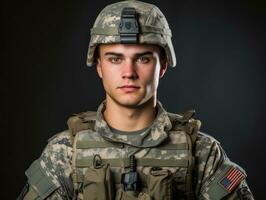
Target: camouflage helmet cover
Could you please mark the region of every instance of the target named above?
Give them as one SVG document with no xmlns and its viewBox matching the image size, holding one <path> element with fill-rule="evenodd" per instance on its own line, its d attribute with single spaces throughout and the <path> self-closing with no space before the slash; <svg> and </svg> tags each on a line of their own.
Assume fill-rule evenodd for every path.
<svg viewBox="0 0 266 200">
<path fill-rule="evenodd" d="M 140 1 L 128 0 L 126 1 L 118 2 L 107 6 L 101 11 L 96 20 L 91 31 L 91 35 L 87 57 L 87 65 L 92 66 L 95 62 L 95 50 L 98 44 L 104 44 L 121 43 L 121 37 L 119 31 L 119 27 L 121 20 L 121 15 L 124 8 L 134 8 L 137 14 L 137 18 L 139 26 L 138 42 L 136 43 L 143 44 L 152 44 L 161 46 L 165 51 L 167 58 L 168 64 L 174 67 L 176 64 L 176 59 L 174 50 L 171 39 L 171 31 L 169 27 L 168 23 L 165 17 L 158 7 L 152 4 L 142 2 Z"/>
</svg>

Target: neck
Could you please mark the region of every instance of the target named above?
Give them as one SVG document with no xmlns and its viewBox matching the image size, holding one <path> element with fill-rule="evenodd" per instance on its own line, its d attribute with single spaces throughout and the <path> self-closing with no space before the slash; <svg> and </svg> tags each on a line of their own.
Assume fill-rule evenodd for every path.
<svg viewBox="0 0 266 200">
<path fill-rule="evenodd" d="M 133 107 L 129 107 L 121 105 L 113 101 L 107 97 L 106 102 L 106 109 L 103 114 L 106 121 L 110 126 L 116 129 L 123 131 L 127 131 L 127 132 L 140 130 L 145 128 L 147 127 L 152 123 L 155 118 L 156 114 L 156 99 L 152 98 L 143 104 L 139 106 Z"/>
</svg>

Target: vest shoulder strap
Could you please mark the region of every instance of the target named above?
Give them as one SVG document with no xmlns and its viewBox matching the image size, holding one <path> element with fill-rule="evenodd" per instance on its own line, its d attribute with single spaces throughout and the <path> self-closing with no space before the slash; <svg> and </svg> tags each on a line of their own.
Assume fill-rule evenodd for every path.
<svg viewBox="0 0 266 200">
<path fill-rule="evenodd" d="M 189 159 L 188 170 L 186 176 L 186 193 L 187 199 L 191 200 L 195 199 L 193 189 L 193 173 L 195 165 L 195 154 L 194 150 L 197 137 L 201 124 L 201 122 L 192 118 L 194 116 L 195 112 L 194 110 L 190 110 L 180 115 L 178 114 L 168 113 L 168 115 L 172 123 L 172 131 L 176 131 L 180 130 L 185 132 L 186 133 L 188 146 L 190 153 Z"/>
<path fill-rule="evenodd" d="M 96 112 L 90 111 L 86 111 L 88 112 L 83 112 L 78 114 L 74 114 L 74 116 L 72 116 L 68 119 L 67 124 L 71 132 L 72 136 L 74 136 L 78 133 L 77 132 L 88 129 L 94 130 L 95 123 L 96 119 Z"/>
<path fill-rule="evenodd" d="M 176 131 L 181 130 L 186 132 L 189 136 L 191 140 L 192 144 L 193 147 L 196 141 L 197 135 L 201 125 L 201 122 L 198 120 L 192 118 L 195 114 L 195 110 L 190 110 L 186 112 L 181 114 L 168 113 L 168 115 L 172 123 L 172 131 Z"/>
</svg>

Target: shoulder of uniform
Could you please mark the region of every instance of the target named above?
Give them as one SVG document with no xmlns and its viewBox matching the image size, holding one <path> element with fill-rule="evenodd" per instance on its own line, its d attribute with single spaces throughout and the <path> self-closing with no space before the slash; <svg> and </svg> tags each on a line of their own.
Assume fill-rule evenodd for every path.
<svg viewBox="0 0 266 200">
<path fill-rule="evenodd" d="M 30 186 L 30 193 L 26 196 L 30 199 L 45 199 L 53 192 L 60 187 L 59 183 L 56 179 L 54 175 L 51 175 L 50 171 L 46 166 L 41 159 L 36 159 L 26 171 L 25 173 L 28 179 L 28 182 Z"/>
<path fill-rule="evenodd" d="M 92 111 L 81 112 L 83 113 L 74 114 L 68 119 L 67 124 L 72 135 L 73 136 L 75 136 L 77 132 L 88 129 L 94 129 L 95 122 L 96 118 L 97 112 L 93 111 Z"/>
<path fill-rule="evenodd" d="M 199 131 L 196 138 L 194 150 L 195 150 L 195 155 L 199 160 L 199 161 L 204 163 L 207 164 L 208 159 L 212 158 L 216 160 L 218 162 L 226 157 L 226 155 L 221 146 L 218 140 L 217 140 L 213 137 L 205 133 Z M 210 162 L 212 163 L 208 163 L 208 165 L 210 164 L 212 165 L 216 163 L 217 162 Z"/>
<path fill-rule="evenodd" d="M 221 199 L 234 191 L 241 183 L 241 182 L 245 180 L 247 176 L 245 171 L 239 166 L 228 159 L 224 159 L 220 166 L 219 165 L 215 171 L 212 176 L 210 176 L 208 180 L 206 180 L 201 189 L 200 195 L 206 198 L 213 199 Z"/>
<path fill-rule="evenodd" d="M 67 146 L 71 146 L 71 138 L 72 136 L 69 130 L 65 130 L 65 131 L 60 132 L 54 135 L 50 138 L 48 140 L 48 144 L 52 145 L 55 144 L 63 144 Z"/>
<path fill-rule="evenodd" d="M 73 147 L 71 133 L 67 130 L 66 130 L 55 135 L 48 140 L 48 143 L 44 149 L 40 158 L 41 161 L 45 162 L 45 164 L 51 163 L 53 164 L 48 167 L 56 168 L 64 162 L 68 164 L 71 157 Z M 64 164 L 63 168 L 66 168 L 66 164 Z"/>
<path fill-rule="evenodd" d="M 215 143 L 220 144 L 220 142 L 212 136 L 208 134 L 204 133 L 200 131 L 199 130 L 197 137 L 197 143 L 200 144 L 206 145 L 207 144 L 211 144 Z"/>
<path fill-rule="evenodd" d="M 196 130 L 197 132 L 197 139 L 198 143 L 202 143 L 200 142 L 207 143 L 211 143 L 216 142 L 214 143 L 219 143 L 215 138 L 207 134 L 200 131 L 199 130 L 201 126 L 201 121 L 198 119 L 193 118 L 196 112 L 194 111 L 196 110 L 189 110 L 183 113 L 172 113 L 168 112 L 168 116 L 173 126 L 172 130 L 173 129 L 181 129 L 179 128 L 183 126 L 183 130 L 185 127 L 185 131 L 188 133 L 190 133 Z"/>
<path fill-rule="evenodd" d="M 64 174 L 70 169 L 69 164 L 69 158 L 71 154 L 72 147 L 70 137 L 71 133 L 67 130 L 61 132 L 54 135 L 49 139 L 47 145 L 43 151 L 41 157 L 33 162 L 29 168 L 27 169 L 25 173 L 28 179 L 28 182 L 35 193 L 36 199 L 46 199 L 46 197 L 52 194 L 56 190 L 61 186 L 58 180 L 59 174 L 58 169 L 63 169 L 61 174 L 60 170 L 60 176 L 68 177 Z"/>
</svg>

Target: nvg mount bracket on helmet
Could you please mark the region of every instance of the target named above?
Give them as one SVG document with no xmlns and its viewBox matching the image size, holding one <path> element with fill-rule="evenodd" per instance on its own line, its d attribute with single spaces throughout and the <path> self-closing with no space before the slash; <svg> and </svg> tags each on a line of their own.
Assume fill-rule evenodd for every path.
<svg viewBox="0 0 266 200">
<path fill-rule="evenodd" d="M 122 43 L 131 43 L 133 44 L 138 42 L 139 26 L 137 16 L 138 18 L 135 8 L 131 7 L 126 7 L 122 10 L 121 17 L 121 21 L 119 25 L 119 29 L 120 41 Z"/>
</svg>

